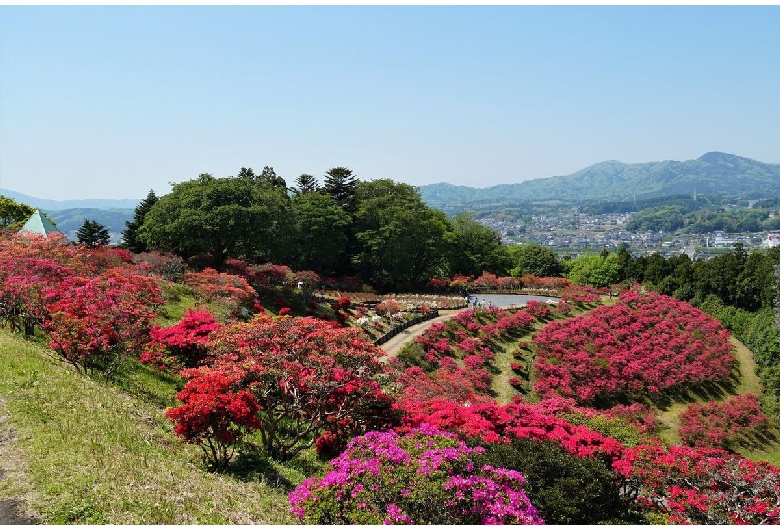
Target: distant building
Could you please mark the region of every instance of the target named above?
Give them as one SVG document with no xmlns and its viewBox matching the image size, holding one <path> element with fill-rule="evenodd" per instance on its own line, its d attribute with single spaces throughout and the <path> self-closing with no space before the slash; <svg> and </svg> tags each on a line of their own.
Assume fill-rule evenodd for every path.
<svg viewBox="0 0 780 530">
<path fill-rule="evenodd" d="M 765 240 L 763 240 L 761 244 L 762 248 L 771 248 L 775 247 L 780 246 L 780 233 L 774 234 L 770 233 Z"/>
<path fill-rule="evenodd" d="M 25 233 L 29 233 L 47 236 L 53 233 L 60 233 L 53 223 L 41 214 L 39 210 L 35 210 L 34 212 L 19 231 L 20 234 Z"/>
</svg>

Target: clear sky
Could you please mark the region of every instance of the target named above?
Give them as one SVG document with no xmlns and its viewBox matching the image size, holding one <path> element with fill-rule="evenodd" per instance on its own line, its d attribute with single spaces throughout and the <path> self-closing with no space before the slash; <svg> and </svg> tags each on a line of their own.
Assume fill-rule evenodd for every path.
<svg viewBox="0 0 780 530">
<path fill-rule="evenodd" d="M 0 187 L 48 199 L 99 198 L 143 198 L 151 188 L 159 195 L 170 192 L 170 183 L 192 179 L 205 172 L 220 177 L 236 174 L 241 167 L 271 166 L 291 185 L 301 172 L 321 177 L 330 167 L 347 166 L 365 181 L 384 177 L 418 186 L 439 182 L 481 187 L 570 173 L 607 159 L 631 163 L 698 158 L 707 151 L 721 151 L 780 164 L 780 6 L 384 6 L 135 6 L 0 6 Z"/>
</svg>

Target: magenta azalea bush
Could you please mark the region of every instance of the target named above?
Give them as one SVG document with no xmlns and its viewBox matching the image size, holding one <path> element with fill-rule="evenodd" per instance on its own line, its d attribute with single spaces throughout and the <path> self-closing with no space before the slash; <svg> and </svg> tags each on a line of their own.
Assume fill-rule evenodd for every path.
<svg viewBox="0 0 780 530">
<path fill-rule="evenodd" d="M 524 492 L 525 478 L 517 471 L 485 466 L 475 470 L 470 454 L 485 452 L 481 447 L 469 448 L 452 434 L 423 425 L 402 436 L 393 432 L 371 432 L 352 440 L 340 456 L 331 461 L 331 469 L 321 478 L 309 478 L 290 494 L 291 511 L 305 524 L 544 524 Z"/>
</svg>

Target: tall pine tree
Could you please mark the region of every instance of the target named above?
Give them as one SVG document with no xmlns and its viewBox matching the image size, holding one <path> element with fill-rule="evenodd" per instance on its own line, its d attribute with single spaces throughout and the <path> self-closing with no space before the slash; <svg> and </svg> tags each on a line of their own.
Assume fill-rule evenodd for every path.
<svg viewBox="0 0 780 530">
<path fill-rule="evenodd" d="M 353 201 L 356 187 L 358 182 L 357 178 L 350 169 L 343 167 L 335 167 L 328 170 L 325 174 L 324 186 L 320 190 L 324 193 L 331 196 L 336 202 L 340 206 L 350 213 L 353 209 Z"/>
<path fill-rule="evenodd" d="M 126 228 L 122 233 L 122 247 L 136 253 L 145 252 L 149 250 L 148 245 L 138 238 L 137 234 L 138 230 L 143 223 L 146 214 L 159 199 L 155 194 L 153 190 L 150 190 L 147 196 L 135 209 L 132 221 L 126 221 Z"/>
</svg>

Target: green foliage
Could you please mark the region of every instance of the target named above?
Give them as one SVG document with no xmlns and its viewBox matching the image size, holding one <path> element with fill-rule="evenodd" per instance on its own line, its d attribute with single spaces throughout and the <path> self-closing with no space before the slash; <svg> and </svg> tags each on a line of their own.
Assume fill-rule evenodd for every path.
<svg viewBox="0 0 780 530">
<path fill-rule="evenodd" d="M 511 275 L 519 277 L 528 274 L 540 277 L 553 277 L 560 276 L 563 272 L 563 267 L 556 254 L 544 247 L 532 244 L 533 245 L 514 245 L 509 247 L 508 251 L 514 267 L 510 271 Z"/>
<path fill-rule="evenodd" d="M 451 274 L 461 274 L 469 276 L 479 276 L 484 271 L 489 271 L 499 275 L 504 275 L 508 270 L 510 263 L 507 247 L 502 244 L 500 234 L 494 230 L 480 223 L 469 213 L 462 213 L 456 215 L 452 220 L 452 239 L 451 254 L 449 260 Z"/>
<path fill-rule="evenodd" d="M 6 228 L 12 230 L 18 230 L 34 212 L 35 208 L 23 203 L 19 203 L 9 197 L 0 195 L 0 228 Z"/>
<path fill-rule="evenodd" d="M 594 287 L 606 287 L 618 283 L 620 278 L 619 274 L 620 270 L 620 260 L 618 254 L 612 253 L 606 256 L 593 254 L 585 255 L 563 262 L 566 277 L 574 284 L 581 285 L 588 285 Z"/>
<path fill-rule="evenodd" d="M 131 251 L 137 253 L 145 252 L 149 250 L 148 245 L 138 237 L 138 231 L 142 225 L 146 214 L 154 205 L 159 199 L 156 195 L 153 190 L 150 190 L 145 199 L 135 208 L 132 220 L 125 222 L 126 228 L 122 233 L 122 246 Z"/>
<path fill-rule="evenodd" d="M 587 416 L 583 414 L 574 413 L 564 415 L 564 418 L 573 425 L 583 425 L 605 436 L 617 440 L 626 446 L 632 447 L 647 441 L 647 437 L 640 433 L 638 429 L 623 418 L 615 417 L 608 417 L 600 415 Z"/>
<path fill-rule="evenodd" d="M 110 237 L 107 228 L 95 220 L 84 219 L 84 222 L 76 233 L 77 241 L 81 244 L 89 248 L 94 248 L 98 246 L 109 244 Z"/>
<path fill-rule="evenodd" d="M 171 193 L 160 198 L 144 217 L 144 222 L 138 233 L 139 239 L 152 248 L 160 248 L 177 253 L 186 258 L 199 253 L 211 253 L 219 267 L 229 257 L 255 262 L 285 262 L 289 249 L 288 240 L 293 229 L 287 221 L 290 217 L 290 201 L 285 190 L 261 178 L 240 177 L 216 178 L 203 173 L 198 179 L 175 184 Z"/>
<path fill-rule="evenodd" d="M 619 521 L 627 523 L 630 519 L 627 500 L 620 495 L 620 477 L 608 468 L 604 462 L 590 458 L 578 458 L 566 452 L 556 442 L 525 439 L 514 439 L 509 443 L 482 444 L 485 448 L 485 453 L 476 457 L 476 464 L 500 466 L 520 471 L 527 480 L 526 493 L 544 521 L 548 524 L 576 525 Z"/>
<path fill-rule="evenodd" d="M 449 223 L 442 212 L 430 209 L 423 204 L 416 189 L 408 184 L 396 183 L 388 179 L 357 183 L 355 195 L 357 206 L 354 222 L 358 250 L 352 259 L 355 267 L 361 277 L 371 282 L 377 289 L 407 291 L 423 285 L 429 279 L 438 275 L 445 266 Z"/>
</svg>

